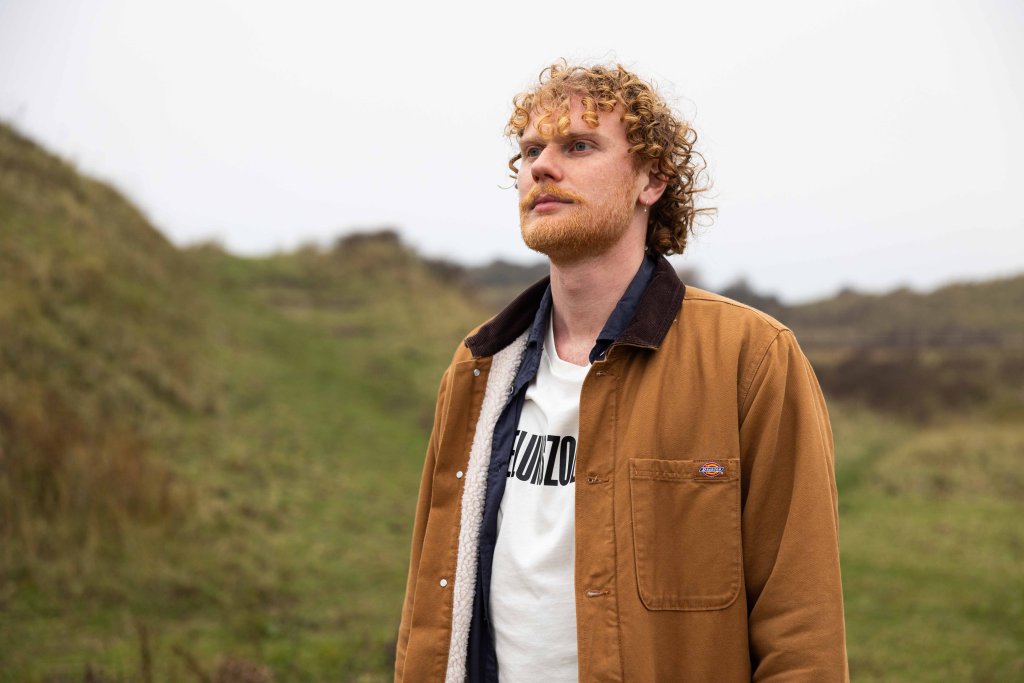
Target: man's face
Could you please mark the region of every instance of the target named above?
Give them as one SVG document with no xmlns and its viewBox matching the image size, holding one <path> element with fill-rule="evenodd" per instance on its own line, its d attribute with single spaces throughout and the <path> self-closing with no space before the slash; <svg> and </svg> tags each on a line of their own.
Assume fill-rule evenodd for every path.
<svg viewBox="0 0 1024 683">
<path fill-rule="evenodd" d="M 527 246 L 548 256 L 556 263 L 570 263 L 602 254 L 618 243 L 631 228 L 643 235 L 646 229 L 646 219 L 638 202 L 638 197 L 646 182 L 646 174 L 637 173 L 630 153 L 620 106 L 611 112 L 598 112 L 599 124 L 595 129 L 584 122 L 580 116 L 585 111 L 579 96 L 572 96 L 569 114 L 570 126 L 566 134 L 544 139 L 533 126 L 539 114 L 535 111 L 520 140 L 521 162 L 517 178 L 520 200 L 521 232 Z"/>
</svg>

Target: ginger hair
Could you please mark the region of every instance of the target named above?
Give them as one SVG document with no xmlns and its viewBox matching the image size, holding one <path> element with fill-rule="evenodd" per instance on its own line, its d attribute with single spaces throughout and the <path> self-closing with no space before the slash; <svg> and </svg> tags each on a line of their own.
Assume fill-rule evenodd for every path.
<svg viewBox="0 0 1024 683">
<path fill-rule="evenodd" d="M 663 255 L 682 254 L 699 215 L 713 215 L 716 209 L 695 207 L 697 195 L 709 189 L 705 159 L 694 148 L 698 135 L 688 122 L 677 116 L 652 85 L 620 65 L 613 67 L 601 65 L 589 66 L 570 65 L 561 60 L 541 70 L 536 88 L 516 94 L 513 100 L 513 110 L 505 129 L 506 136 L 520 138 L 532 120 L 539 134 L 545 138 L 566 134 L 570 126 L 570 100 L 574 95 L 581 97 L 584 110 L 582 120 L 595 129 L 599 124 L 598 111 L 611 112 L 620 104 L 624 111 L 622 118 L 634 163 L 638 170 L 649 160 L 656 176 L 667 183 L 664 193 L 650 208 L 646 242 L 648 250 Z M 515 179 L 521 154 L 516 153 L 507 163 Z"/>
</svg>

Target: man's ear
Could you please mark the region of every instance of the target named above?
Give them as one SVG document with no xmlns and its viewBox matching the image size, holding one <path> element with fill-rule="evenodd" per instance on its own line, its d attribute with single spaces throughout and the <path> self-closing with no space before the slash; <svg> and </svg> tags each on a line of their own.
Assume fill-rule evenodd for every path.
<svg viewBox="0 0 1024 683">
<path fill-rule="evenodd" d="M 639 201 L 648 206 L 653 206 L 660 198 L 667 187 L 667 181 L 658 177 L 656 163 L 652 161 L 646 168 L 641 170 L 646 182 L 639 196 Z"/>
</svg>

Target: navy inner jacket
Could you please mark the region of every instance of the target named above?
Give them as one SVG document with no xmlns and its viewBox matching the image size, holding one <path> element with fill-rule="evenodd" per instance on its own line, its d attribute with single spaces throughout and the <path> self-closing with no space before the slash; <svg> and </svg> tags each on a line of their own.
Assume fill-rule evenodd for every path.
<svg viewBox="0 0 1024 683">
<path fill-rule="evenodd" d="M 478 571 L 468 649 L 468 683 L 498 683 L 498 667 L 489 618 L 489 595 L 492 565 L 497 536 L 497 517 L 506 481 L 506 474 L 514 445 L 514 436 L 524 403 L 526 390 L 537 374 L 552 305 L 550 285 L 542 298 L 529 332 L 525 351 L 510 394 L 494 430 L 490 465 L 488 471 L 484 509 L 480 534 Z M 641 298 L 654 275 L 656 261 L 650 256 L 644 258 L 636 274 L 612 312 L 598 337 L 589 357 L 590 363 L 603 359 L 609 348 L 627 327 Z"/>
</svg>

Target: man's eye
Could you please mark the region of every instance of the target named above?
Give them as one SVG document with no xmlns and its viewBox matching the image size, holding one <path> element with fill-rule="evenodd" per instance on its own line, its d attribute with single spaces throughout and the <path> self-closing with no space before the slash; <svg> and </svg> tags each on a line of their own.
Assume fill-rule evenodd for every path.
<svg viewBox="0 0 1024 683">
<path fill-rule="evenodd" d="M 590 144 L 584 141 L 574 141 L 571 146 L 571 151 L 578 152 L 582 152 L 587 151 L 591 148 Z"/>
<path fill-rule="evenodd" d="M 523 155 L 524 158 L 534 158 L 538 157 L 541 151 L 540 147 L 533 146 L 528 148 L 524 150 Z"/>
</svg>

